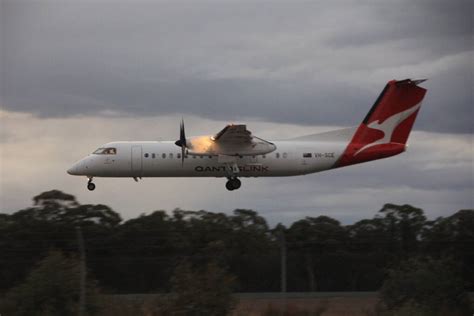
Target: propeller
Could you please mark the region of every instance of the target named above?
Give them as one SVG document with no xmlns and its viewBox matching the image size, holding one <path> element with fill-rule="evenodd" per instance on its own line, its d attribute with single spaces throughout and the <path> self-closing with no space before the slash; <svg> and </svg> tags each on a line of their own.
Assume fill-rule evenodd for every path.
<svg viewBox="0 0 474 316">
<path fill-rule="evenodd" d="M 182 167 L 184 164 L 185 153 L 186 147 L 186 139 L 185 134 L 184 119 L 182 119 L 180 126 L 180 139 L 175 142 L 175 145 L 181 147 L 181 155 Z"/>
</svg>

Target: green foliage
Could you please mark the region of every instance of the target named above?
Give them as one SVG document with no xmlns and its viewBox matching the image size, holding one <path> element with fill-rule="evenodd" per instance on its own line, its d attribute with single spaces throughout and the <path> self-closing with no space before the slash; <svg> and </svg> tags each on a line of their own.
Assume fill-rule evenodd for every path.
<svg viewBox="0 0 474 316">
<path fill-rule="evenodd" d="M 347 238 L 345 229 L 340 223 L 340 222 L 327 216 L 321 216 L 317 217 L 307 217 L 292 224 L 288 231 L 288 240 L 298 242 L 298 241 L 305 242 L 311 241 L 312 242 L 324 245 L 329 245 L 345 241 Z"/>
<path fill-rule="evenodd" d="M 446 218 L 441 217 L 431 222 L 427 223 L 424 233 L 424 238 L 432 242 L 446 242 L 446 241 L 463 243 L 468 242 L 474 242 L 474 210 L 461 210 L 456 213 Z"/>
<path fill-rule="evenodd" d="M 303 290 L 314 292 L 323 289 L 332 290 L 343 285 L 344 281 L 339 277 L 344 277 L 344 273 L 347 269 L 345 258 L 346 254 L 339 251 L 347 240 L 347 232 L 340 222 L 327 216 L 320 216 L 318 217 L 307 217 L 292 224 L 286 231 L 286 239 L 288 243 L 294 251 L 293 253 L 289 252 L 290 260 L 298 263 L 299 268 L 293 268 L 295 272 L 300 274 L 301 283 L 306 283 L 307 287 Z M 331 282 L 325 282 L 330 278 Z"/>
<path fill-rule="evenodd" d="M 79 260 L 72 258 L 68 258 L 59 252 L 50 252 L 30 273 L 24 282 L 10 290 L 3 299 L 0 306 L 0 314 L 24 316 L 45 315 L 51 316 L 58 315 L 70 315 L 77 314 L 80 290 L 79 287 Z M 89 315 L 95 314 L 98 310 L 98 291 L 94 281 L 89 280 L 86 294 L 86 310 Z"/>
<path fill-rule="evenodd" d="M 426 223 L 426 217 L 421 209 L 408 205 L 403 205 L 385 204 L 383 208 L 379 211 L 379 218 L 390 243 L 390 250 L 402 251 L 403 252 L 416 250 L 419 238 Z"/>
<path fill-rule="evenodd" d="M 288 291 L 376 291 L 383 285 L 386 268 L 396 264 L 401 260 L 421 254 L 436 256 L 450 255 L 461 264 L 463 278 L 469 282 L 471 289 L 474 284 L 474 210 L 462 210 L 448 217 L 430 221 L 426 220 L 423 210 L 409 205 L 386 204 L 373 218 L 360 220 L 352 225 L 344 225 L 329 216 L 309 217 L 296 221 L 287 228 L 281 225 L 271 228 L 264 218 L 253 210 L 237 209 L 231 214 L 176 209 L 171 212 L 159 210 L 123 222 L 118 214 L 105 205 L 81 205 L 74 196 L 53 189 L 33 197 L 33 206 L 11 214 L 0 214 L 0 294 L 22 281 L 33 264 L 42 258 L 49 249 L 57 249 L 68 255 L 76 254 L 78 249 L 75 226 L 81 225 L 84 236 L 88 269 L 93 272 L 107 293 L 145 293 L 168 292 L 172 286 L 170 277 L 177 263 L 185 258 L 194 266 L 204 266 L 211 258 L 236 276 L 236 291 L 245 292 L 280 291 L 280 231 L 284 232 L 286 240 Z"/>
<path fill-rule="evenodd" d="M 236 302 L 232 295 L 235 282 L 235 277 L 231 276 L 226 270 L 222 268 L 215 262 L 210 262 L 203 266 L 197 268 L 187 261 L 185 261 L 176 267 L 172 279 L 172 294 L 167 298 L 166 302 L 162 302 L 160 309 L 162 315 L 205 316 L 219 316 L 228 315 L 234 307 Z"/>
<path fill-rule="evenodd" d="M 42 221 L 44 222 L 85 226 L 96 225 L 107 227 L 111 227 L 115 226 L 122 221 L 119 214 L 113 211 L 107 206 L 99 204 L 97 205 L 81 205 L 76 201 L 75 197 L 57 190 L 52 190 L 39 194 L 33 198 L 34 206 L 25 210 L 21 210 L 12 215 L 14 219 L 25 223 Z"/>
<path fill-rule="evenodd" d="M 385 281 L 380 293 L 381 300 L 389 313 L 396 315 L 468 315 L 470 310 L 469 301 L 465 288 L 464 282 L 459 275 L 454 262 L 450 259 L 435 259 L 427 257 L 409 259 L 389 271 L 387 280 Z"/>
</svg>

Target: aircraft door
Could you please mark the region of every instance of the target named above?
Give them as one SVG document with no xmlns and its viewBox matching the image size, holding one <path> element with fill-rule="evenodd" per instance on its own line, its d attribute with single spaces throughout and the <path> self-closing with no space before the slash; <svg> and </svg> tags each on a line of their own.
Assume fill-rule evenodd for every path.
<svg viewBox="0 0 474 316">
<path fill-rule="evenodd" d="M 131 153 L 131 167 L 133 176 L 141 177 L 142 173 L 142 146 L 132 146 Z"/>
</svg>

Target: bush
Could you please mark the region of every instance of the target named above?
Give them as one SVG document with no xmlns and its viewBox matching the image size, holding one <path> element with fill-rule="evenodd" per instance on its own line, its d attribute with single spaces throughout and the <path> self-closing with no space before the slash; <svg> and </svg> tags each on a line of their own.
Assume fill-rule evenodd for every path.
<svg viewBox="0 0 474 316">
<path fill-rule="evenodd" d="M 5 315 L 16 315 L 20 316 L 45 315 L 51 316 L 58 315 L 73 315 L 78 313 L 80 292 L 79 285 L 80 270 L 79 259 L 65 257 L 61 252 L 52 251 L 32 270 L 23 283 L 9 290 L 0 304 L 0 314 Z M 99 305 L 98 300 L 98 292 L 95 282 L 90 279 L 86 292 L 86 304 L 85 308 L 87 315 L 95 314 L 98 310 Z"/>
<path fill-rule="evenodd" d="M 458 275 L 455 262 L 451 259 L 435 259 L 427 257 L 421 258 L 408 259 L 395 268 L 390 270 L 388 278 L 384 283 L 380 292 L 380 296 L 382 304 L 382 309 L 386 310 L 385 314 L 408 315 L 470 315 L 470 303 L 466 292 L 464 288 L 464 282 Z"/>
<path fill-rule="evenodd" d="M 172 293 L 167 298 L 161 299 L 161 306 L 159 307 L 160 315 L 166 315 L 219 316 L 228 315 L 234 307 L 236 302 L 232 295 L 235 282 L 235 278 L 229 274 L 215 262 L 211 262 L 203 266 L 197 268 L 192 266 L 189 262 L 186 261 L 177 266 L 172 277 Z"/>
</svg>

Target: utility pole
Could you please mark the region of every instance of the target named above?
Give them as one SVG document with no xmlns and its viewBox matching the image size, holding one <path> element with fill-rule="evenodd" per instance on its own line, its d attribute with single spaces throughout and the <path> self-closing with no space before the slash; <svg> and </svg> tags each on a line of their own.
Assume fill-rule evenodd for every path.
<svg viewBox="0 0 474 316">
<path fill-rule="evenodd" d="M 280 242 L 280 246 L 281 264 L 280 262 L 281 268 L 281 291 L 282 293 L 286 293 L 287 289 L 287 253 L 286 245 L 285 230 L 283 225 L 281 225 L 280 228 L 279 236 Z"/>
<path fill-rule="evenodd" d="M 279 224 L 279 230 L 280 252 L 280 256 L 281 278 L 281 298 L 280 298 L 282 302 L 284 307 L 284 311 L 286 312 L 288 307 L 287 304 L 287 299 L 286 295 L 287 287 L 287 250 L 286 245 L 285 228 L 283 225 Z"/>
<path fill-rule="evenodd" d="M 77 226 L 76 229 L 77 233 L 78 245 L 80 256 L 80 273 L 79 286 L 80 290 L 79 301 L 79 306 L 78 315 L 83 316 L 85 311 L 85 301 L 86 279 L 86 261 L 84 241 L 82 231 L 80 226 Z"/>
</svg>

